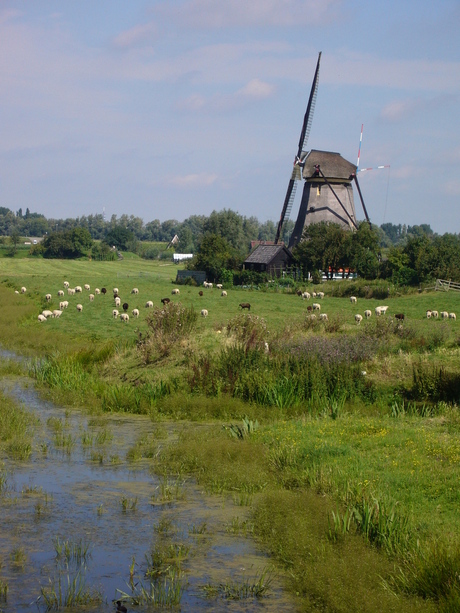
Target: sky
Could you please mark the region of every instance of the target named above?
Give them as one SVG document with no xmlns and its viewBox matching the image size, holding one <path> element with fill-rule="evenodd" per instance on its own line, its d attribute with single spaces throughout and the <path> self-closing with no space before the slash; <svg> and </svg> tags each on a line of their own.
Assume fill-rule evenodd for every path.
<svg viewBox="0 0 460 613">
<path fill-rule="evenodd" d="M 319 52 L 322 52 L 317 99 L 307 148 L 335 151 L 356 165 L 362 126 L 360 169 L 385 165 L 391 168 L 360 172 L 358 178 L 372 223 L 430 224 L 437 233 L 460 232 L 460 0 L 385 0 L 225 0 L 0 0 L 0 206 L 37 212 L 53 218 L 79 217 L 92 214 L 135 215 L 147 221 L 183 220 L 192 215 L 206 215 L 227 208 L 262 222 L 279 220 Z M 358 219 L 365 218 L 356 193 L 355 202 Z M 301 189 L 290 217 L 297 215 Z"/>
</svg>

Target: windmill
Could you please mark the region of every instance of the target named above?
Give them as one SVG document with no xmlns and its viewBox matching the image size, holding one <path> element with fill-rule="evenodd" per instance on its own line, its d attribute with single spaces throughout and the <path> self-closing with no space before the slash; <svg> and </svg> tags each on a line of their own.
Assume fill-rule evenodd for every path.
<svg viewBox="0 0 460 613">
<path fill-rule="evenodd" d="M 298 147 L 279 222 L 275 240 L 276 245 L 279 241 L 284 223 L 289 217 L 294 200 L 298 181 L 304 180 L 303 193 L 298 215 L 289 243 L 290 249 L 300 242 L 304 227 L 311 224 L 322 222 L 334 222 L 350 229 L 356 229 L 357 225 L 353 194 L 352 183 L 354 179 L 366 219 L 370 223 L 356 174 L 357 166 L 346 160 L 338 153 L 326 151 L 313 150 L 307 151 L 306 147 L 309 135 L 317 94 L 319 79 L 319 71 L 321 56 L 321 51 L 318 56 L 317 64 L 300 136 Z"/>
</svg>

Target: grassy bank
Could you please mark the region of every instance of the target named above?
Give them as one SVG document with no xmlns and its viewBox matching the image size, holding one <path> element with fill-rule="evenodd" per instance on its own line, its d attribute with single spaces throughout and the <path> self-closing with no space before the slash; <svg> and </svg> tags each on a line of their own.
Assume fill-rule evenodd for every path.
<svg viewBox="0 0 460 613">
<path fill-rule="evenodd" d="M 452 293 L 392 294 L 384 299 L 365 289 L 354 306 L 338 284 L 321 302 L 321 312 L 329 314 L 326 322 L 311 318 L 307 303 L 284 287 L 268 291 L 228 288 L 226 298 L 213 288 L 200 297 L 197 287 L 181 286 L 179 296 L 171 296 L 176 267 L 135 260 L 114 263 L 0 261 L 0 294 L 7 324 L 0 329 L 0 342 L 7 347 L 46 358 L 32 364 L 29 372 L 50 398 L 64 405 L 83 407 L 94 412 L 125 412 L 149 414 L 154 422 L 169 419 L 208 422 L 197 434 L 185 430 L 177 443 L 163 450 L 151 466 L 157 471 L 192 474 L 210 492 L 233 496 L 252 510 L 252 524 L 245 526 L 289 573 L 291 590 L 299 596 L 300 611 L 456 611 L 460 592 L 458 493 L 459 461 L 460 331 L 455 320 L 425 319 L 426 309 L 459 313 L 460 297 Z M 108 293 L 90 302 L 88 292 L 69 297 L 69 309 L 58 319 L 38 323 L 37 314 L 45 307 L 57 308 L 57 292 L 64 282 L 108 288 Z M 142 312 L 126 326 L 112 317 L 112 287 L 118 287 L 121 298 Z M 371 309 L 373 317 L 357 326 L 353 315 Z M 373 310 L 380 304 L 389 305 L 388 316 L 376 318 Z M 251 303 L 251 313 L 240 314 L 238 306 L 242 301 Z M 389 313 L 405 313 L 404 323 L 393 319 Z M 24 296 L 13 291 L 23 285 L 28 288 Z M 143 457 L 143 450 L 132 450 L 132 458 Z M 160 299 L 169 296 L 171 304 L 163 308 Z M 145 300 L 153 300 L 154 309 L 145 309 Z M 197 315 L 203 307 L 210 313 L 206 318 Z M 49 292 L 54 297 L 49 305 L 43 296 Z M 85 306 L 81 314 L 75 308 L 77 301 Z M 139 295 L 130 294 L 133 287 L 139 288 Z"/>
</svg>

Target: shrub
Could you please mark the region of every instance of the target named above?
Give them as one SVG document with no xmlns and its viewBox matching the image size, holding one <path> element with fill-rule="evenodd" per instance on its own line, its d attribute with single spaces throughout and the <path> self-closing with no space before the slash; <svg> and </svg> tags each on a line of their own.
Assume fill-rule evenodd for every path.
<svg viewBox="0 0 460 613">
<path fill-rule="evenodd" d="M 226 326 L 227 334 L 235 337 L 236 340 L 244 345 L 246 349 L 251 348 L 262 348 L 267 340 L 269 333 L 265 320 L 259 316 L 243 313 L 229 320 Z"/>
</svg>

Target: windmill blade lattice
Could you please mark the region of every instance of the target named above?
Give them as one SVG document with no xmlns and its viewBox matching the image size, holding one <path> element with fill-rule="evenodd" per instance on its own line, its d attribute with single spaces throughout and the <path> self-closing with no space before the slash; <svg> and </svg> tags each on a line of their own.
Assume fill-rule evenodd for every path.
<svg viewBox="0 0 460 613">
<path fill-rule="evenodd" d="M 284 223 L 289 219 L 295 197 L 297 181 L 301 179 L 302 172 L 301 171 L 303 158 L 306 151 L 306 147 L 310 131 L 316 101 L 319 79 L 319 72 L 321 52 L 319 52 L 316 69 L 308 102 L 300 135 L 297 153 L 294 161 L 294 165 L 289 182 L 279 222 L 275 239 L 276 245 L 279 241 Z"/>
</svg>

